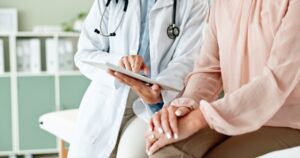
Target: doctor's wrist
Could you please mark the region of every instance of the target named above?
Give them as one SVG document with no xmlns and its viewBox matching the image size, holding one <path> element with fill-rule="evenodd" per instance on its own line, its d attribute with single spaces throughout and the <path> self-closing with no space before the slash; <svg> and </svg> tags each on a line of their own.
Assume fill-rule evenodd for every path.
<svg viewBox="0 0 300 158">
<path fill-rule="evenodd" d="M 147 104 L 150 106 L 163 105 L 164 103 L 162 99 L 158 102 L 153 104 Z"/>
<path fill-rule="evenodd" d="M 146 95 L 142 96 L 144 95 L 140 95 L 140 96 L 145 104 L 151 105 L 154 104 L 160 103 L 162 100 L 162 96 L 160 92 L 156 93 L 154 93 Z"/>
<path fill-rule="evenodd" d="M 164 104 L 163 100 L 162 99 L 159 103 L 153 104 L 148 104 L 149 107 L 152 113 L 154 113 L 161 110 Z"/>
<path fill-rule="evenodd" d="M 162 101 L 162 97 L 160 96 L 161 97 L 153 98 L 149 98 L 146 100 L 143 99 L 144 103 L 145 103 L 151 106 L 151 105 L 155 105 L 160 103 Z"/>
</svg>

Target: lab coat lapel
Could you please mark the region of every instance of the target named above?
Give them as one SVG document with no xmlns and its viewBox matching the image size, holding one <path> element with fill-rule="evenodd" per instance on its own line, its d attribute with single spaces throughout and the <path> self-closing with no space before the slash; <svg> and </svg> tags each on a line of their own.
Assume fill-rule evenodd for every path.
<svg viewBox="0 0 300 158">
<path fill-rule="evenodd" d="M 169 52 L 169 50 L 166 51 L 168 52 L 163 52 L 160 50 L 165 50 L 170 47 L 170 45 L 174 42 L 168 38 L 166 38 L 166 30 L 168 26 L 172 23 L 172 9 L 174 2 L 174 0 L 157 0 L 151 11 L 149 19 L 149 28 L 150 48 L 151 54 L 150 52 L 151 64 L 151 76 L 154 77 L 159 73 L 161 63 L 165 54 Z M 160 11 L 163 11 L 163 14 L 160 13 Z M 163 17 L 160 16 L 163 15 Z"/>
<path fill-rule="evenodd" d="M 129 4 L 130 4 L 128 10 L 132 10 L 132 16 L 138 17 L 136 21 L 133 21 L 131 22 L 136 24 L 134 25 L 139 27 L 136 27 L 136 30 L 132 30 L 132 27 L 130 32 L 135 32 L 130 34 L 132 35 L 130 36 L 136 36 L 132 38 L 136 40 L 128 41 L 131 43 L 130 46 L 130 50 L 129 54 L 132 55 L 137 55 L 138 53 L 140 37 L 141 17 L 141 10 L 140 6 L 141 4 L 140 0 L 131 0 Z"/>
<path fill-rule="evenodd" d="M 137 27 L 136 30 L 130 30 L 136 32 L 131 34 L 131 35 L 136 37 L 132 37 L 137 40 L 132 40 L 130 46 L 130 50 L 129 54 L 132 55 L 137 55 L 139 47 L 140 38 L 141 16 L 141 7 L 140 9 L 141 4 L 140 0 L 131 0 L 128 10 L 132 10 L 132 16 L 136 16 L 137 17 L 137 21 L 133 21 L 131 22 L 135 23 Z M 158 10 L 163 8 L 165 7 L 172 6 L 174 2 L 173 0 L 157 0 L 157 1 L 153 7 L 151 12 L 155 11 L 153 10 Z"/>
<path fill-rule="evenodd" d="M 154 6 L 153 7 L 152 11 L 155 10 L 170 6 L 171 5 L 173 5 L 174 1 L 175 0 L 156 0 L 156 2 Z"/>
</svg>

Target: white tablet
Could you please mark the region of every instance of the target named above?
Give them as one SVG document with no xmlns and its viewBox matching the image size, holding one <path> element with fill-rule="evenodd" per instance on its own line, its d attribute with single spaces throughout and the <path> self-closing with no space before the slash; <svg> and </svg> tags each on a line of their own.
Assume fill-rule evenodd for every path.
<svg viewBox="0 0 300 158">
<path fill-rule="evenodd" d="M 122 68 L 108 62 L 104 63 L 97 62 L 88 60 L 83 60 L 81 61 L 92 66 L 105 70 L 111 69 L 112 70 L 126 75 L 144 82 L 146 83 L 153 84 L 158 84 L 161 88 L 165 90 L 178 91 L 178 92 L 182 90 L 175 87 L 174 87 L 160 83 L 152 79 L 139 74 L 133 72 Z"/>
</svg>

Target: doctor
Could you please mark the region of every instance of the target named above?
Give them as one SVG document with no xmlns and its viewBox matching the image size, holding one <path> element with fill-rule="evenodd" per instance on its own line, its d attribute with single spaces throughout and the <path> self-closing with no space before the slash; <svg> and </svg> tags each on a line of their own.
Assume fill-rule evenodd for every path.
<svg viewBox="0 0 300 158">
<path fill-rule="evenodd" d="M 82 33 L 79 40 L 78 51 L 75 57 L 75 63 L 82 73 L 92 81 L 86 92 L 81 103 L 78 116 L 76 131 L 69 152 L 69 158 L 106 158 L 110 156 L 118 141 L 122 128 L 124 128 L 123 133 L 137 132 L 133 137 L 125 142 L 137 142 L 137 145 L 126 150 L 134 155 L 126 155 L 132 158 L 136 157 L 140 158 L 145 156 L 140 154 L 140 149 L 145 155 L 145 149 L 143 139 L 144 130 L 146 130 L 146 123 L 134 118 L 128 121 L 133 116 L 130 115 L 132 107 L 137 115 L 146 121 L 150 118 L 153 112 L 158 110 L 164 103 L 168 103 L 178 95 L 178 92 L 168 91 L 163 90 L 157 85 L 149 86 L 145 85 L 138 81 L 128 77 L 111 71 L 108 73 L 83 63 L 82 60 L 93 60 L 99 62 L 110 62 L 135 72 L 144 71 L 149 77 L 153 78 L 162 83 L 176 87 L 180 89 L 184 88 L 184 78 L 192 69 L 194 60 L 200 50 L 202 37 L 202 31 L 208 12 L 209 5 L 207 0 L 124 0 L 114 1 L 96 0 L 83 26 Z M 131 127 L 131 131 L 125 127 Z M 139 151 L 135 155 L 135 150 Z M 124 155 L 118 157 L 126 157 Z"/>
</svg>

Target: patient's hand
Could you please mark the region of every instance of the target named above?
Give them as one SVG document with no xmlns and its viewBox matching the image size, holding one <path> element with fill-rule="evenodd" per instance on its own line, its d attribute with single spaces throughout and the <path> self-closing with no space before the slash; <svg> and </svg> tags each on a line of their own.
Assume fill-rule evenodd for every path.
<svg viewBox="0 0 300 158">
<path fill-rule="evenodd" d="M 199 105 L 196 101 L 191 98 L 185 97 L 182 97 L 178 98 L 174 100 L 169 104 L 172 106 L 177 107 L 177 108 L 176 112 L 175 110 L 176 116 L 181 117 L 185 116 L 186 115 L 194 109 L 196 109 L 200 106 Z"/>
<path fill-rule="evenodd" d="M 163 134 L 157 130 L 149 131 L 145 134 L 146 144 L 146 148 L 148 155 L 152 155 L 152 154 L 165 146 L 185 139 L 191 136 L 201 129 L 206 128 L 207 124 L 200 109 L 195 109 L 197 110 L 194 110 L 184 117 L 178 119 L 178 130 L 179 134 L 177 138 L 167 136 L 166 134 Z"/>
</svg>

